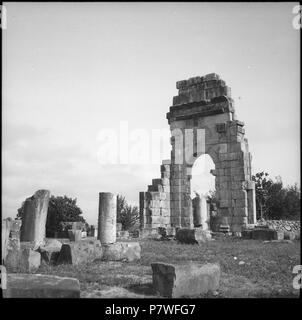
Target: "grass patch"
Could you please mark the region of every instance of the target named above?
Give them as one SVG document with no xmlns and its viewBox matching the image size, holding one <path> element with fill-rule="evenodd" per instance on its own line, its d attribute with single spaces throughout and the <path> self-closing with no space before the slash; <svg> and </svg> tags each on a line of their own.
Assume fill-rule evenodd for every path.
<svg viewBox="0 0 302 320">
<path fill-rule="evenodd" d="M 294 241 L 290 243 L 266 243 L 255 240 L 245 240 L 229 237 L 198 245 L 192 245 L 180 244 L 174 241 L 141 240 L 142 254 L 140 262 L 136 263 L 96 261 L 92 263 L 75 266 L 69 265 L 62 265 L 54 267 L 42 265 L 36 273 L 43 273 L 76 278 L 80 280 L 81 290 L 84 294 L 88 292 L 98 292 L 92 296 L 106 297 L 106 293 L 100 293 L 113 288 L 127 289 L 119 293 L 111 290 L 111 295 L 127 296 L 127 292 L 134 291 L 142 297 L 149 297 L 153 294 L 149 287 L 152 282 L 152 273 L 150 265 L 152 262 L 181 263 L 188 261 L 193 261 L 201 263 L 219 263 L 222 273 L 219 293 L 216 297 L 298 297 L 299 292 L 292 287 L 293 276 L 292 271 L 294 266 L 301 264 L 300 257 L 300 241 Z M 244 264 L 238 265 L 241 260 Z"/>
</svg>

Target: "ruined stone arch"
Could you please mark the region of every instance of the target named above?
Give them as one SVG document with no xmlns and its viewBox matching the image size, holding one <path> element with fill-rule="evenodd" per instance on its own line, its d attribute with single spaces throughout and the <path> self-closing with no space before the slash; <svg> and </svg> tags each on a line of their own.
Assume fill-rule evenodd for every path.
<svg viewBox="0 0 302 320">
<path fill-rule="evenodd" d="M 190 198 L 190 189 L 191 169 L 194 162 L 203 152 L 210 155 L 215 165 L 214 169 L 216 192 L 219 203 L 217 211 L 221 226 L 228 226 L 232 232 L 241 231 L 244 226 L 256 223 L 255 198 L 255 187 L 251 177 L 251 156 L 248 150 L 248 143 L 245 137 L 244 123 L 236 119 L 235 111 L 230 89 L 217 74 L 210 74 L 203 77 L 197 77 L 177 82 L 178 95 L 173 98 L 173 104 L 168 112 L 167 117 L 171 132 L 171 144 L 172 148 L 170 160 L 164 160 L 161 169 L 161 178 L 151 180 L 153 184 L 148 186 L 148 192 L 140 192 L 140 215 L 142 228 L 173 227 L 193 227 L 192 202 Z"/>
</svg>

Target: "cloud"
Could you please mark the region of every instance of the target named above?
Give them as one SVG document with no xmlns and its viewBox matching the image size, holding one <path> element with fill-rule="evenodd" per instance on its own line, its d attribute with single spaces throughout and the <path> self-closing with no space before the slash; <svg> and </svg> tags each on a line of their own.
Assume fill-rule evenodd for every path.
<svg viewBox="0 0 302 320">
<path fill-rule="evenodd" d="M 41 129 L 37 127 L 28 125 L 11 125 L 6 127 L 6 136 L 3 148 L 3 215 L 15 217 L 17 210 L 25 199 L 39 189 L 49 189 L 53 195 L 65 195 L 78 199 L 78 205 L 82 208 L 85 218 L 91 223 L 96 223 L 98 208 L 98 192 L 111 192 L 125 195 L 129 203 L 138 205 L 139 191 L 145 191 L 152 178 L 160 175 L 160 168 L 156 165 L 100 165 L 97 160 L 97 153 L 81 145 L 71 144 L 66 141 L 54 141 L 53 137 L 54 133 L 49 129 Z"/>
</svg>

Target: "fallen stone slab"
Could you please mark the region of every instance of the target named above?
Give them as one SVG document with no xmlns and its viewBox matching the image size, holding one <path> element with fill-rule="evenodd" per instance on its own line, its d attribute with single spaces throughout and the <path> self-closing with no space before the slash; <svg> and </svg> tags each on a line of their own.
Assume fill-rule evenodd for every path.
<svg viewBox="0 0 302 320">
<path fill-rule="evenodd" d="M 78 280 L 74 278 L 60 277 L 51 275 L 31 274 L 7 274 L 7 288 L 3 292 L 3 297 L 6 298 L 80 298 L 80 284 Z"/>
<path fill-rule="evenodd" d="M 82 240 L 77 242 L 71 242 L 68 244 L 63 244 L 59 253 L 56 263 L 57 265 L 62 264 L 71 264 L 76 265 L 82 263 L 87 263 L 92 261 L 95 259 L 102 257 L 102 247 L 100 241 L 94 238 L 86 238 Z"/>
<path fill-rule="evenodd" d="M 117 242 L 113 244 L 103 245 L 103 253 L 102 260 L 113 261 L 125 261 L 130 262 L 139 260 L 141 257 L 141 247 L 139 243 L 137 242 Z"/>
<path fill-rule="evenodd" d="M 195 228 L 191 229 L 187 228 L 181 228 L 176 231 L 176 240 L 181 243 L 192 244 L 199 244 L 211 240 L 211 235 L 210 231 L 206 230 L 202 230 L 201 228 Z"/>
<path fill-rule="evenodd" d="M 217 264 L 208 264 L 202 265 L 190 262 L 186 264 L 178 265 L 174 265 L 157 262 L 151 264 L 153 275 L 153 288 L 158 294 L 164 297 L 174 298 L 187 297 L 197 297 L 204 294 L 218 290 L 220 278 L 220 266 Z"/>
<path fill-rule="evenodd" d="M 266 229 L 255 229 L 253 230 L 252 231 L 252 239 L 257 240 L 280 240 L 284 239 L 284 232 L 274 230 Z"/>
<path fill-rule="evenodd" d="M 13 250 L 9 251 L 5 260 L 5 266 L 8 272 L 14 272 L 12 273 L 19 272 L 25 273 L 28 272 L 32 272 L 38 269 L 41 264 L 41 254 L 31 249 L 25 248 L 27 249 Z"/>
</svg>

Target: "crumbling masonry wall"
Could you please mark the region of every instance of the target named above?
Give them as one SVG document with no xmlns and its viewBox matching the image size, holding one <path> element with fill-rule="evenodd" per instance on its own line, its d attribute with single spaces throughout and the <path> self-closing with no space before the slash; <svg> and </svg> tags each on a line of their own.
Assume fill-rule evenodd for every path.
<svg viewBox="0 0 302 320">
<path fill-rule="evenodd" d="M 231 90 L 217 74 L 209 74 L 203 77 L 196 77 L 177 82 L 178 95 L 173 98 L 173 105 L 167 115 L 171 133 L 171 160 L 164 160 L 161 166 L 161 179 L 152 179 L 152 185 L 148 185 L 148 192 L 140 192 L 140 215 L 142 228 L 173 227 L 193 227 L 193 219 L 191 193 L 191 171 L 195 160 L 204 153 L 209 154 L 213 160 L 216 169 L 211 172 L 215 177 L 216 194 L 218 201 L 217 212 L 221 226 L 229 226 L 231 231 L 240 232 L 246 225 L 256 223 L 255 196 L 255 186 L 251 178 L 251 155 L 248 149 L 248 142 L 245 136 L 244 123 L 236 119 L 234 103 L 231 97 Z M 188 149 L 188 140 L 193 147 Z M 192 136 L 187 136 L 189 131 Z"/>
</svg>

